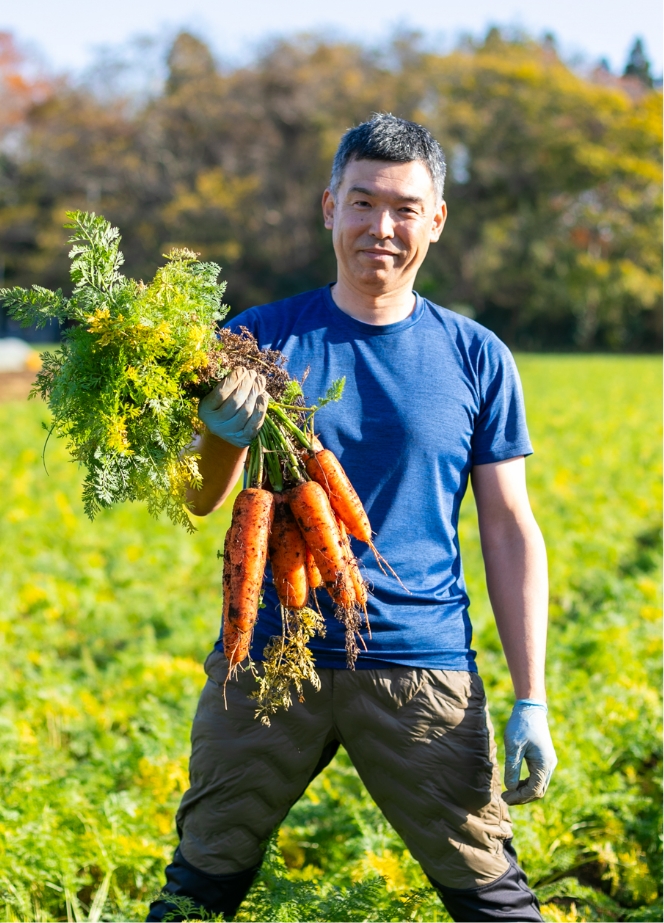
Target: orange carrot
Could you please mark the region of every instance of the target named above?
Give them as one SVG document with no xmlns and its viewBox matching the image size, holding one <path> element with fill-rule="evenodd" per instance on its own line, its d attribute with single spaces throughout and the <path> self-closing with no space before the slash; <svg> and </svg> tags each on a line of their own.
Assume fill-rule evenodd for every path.
<svg viewBox="0 0 664 923">
<path fill-rule="evenodd" d="M 251 631 L 243 632 L 233 626 L 226 618 L 223 623 L 223 640 L 224 652 L 232 667 L 242 662 L 247 656 L 250 650 L 252 633 Z"/>
<path fill-rule="evenodd" d="M 366 613 L 367 593 L 366 585 L 359 568 L 358 562 L 352 550 L 349 537 L 343 522 L 339 517 L 336 517 L 343 544 L 350 575 L 354 588 L 356 600 L 358 604 Z"/>
<path fill-rule="evenodd" d="M 406 591 L 410 592 L 403 584 L 398 575 L 377 549 L 372 540 L 369 519 L 357 494 L 336 456 L 329 450 L 324 449 L 309 457 L 305 462 L 308 475 L 322 485 L 329 497 L 330 503 L 336 514 L 343 522 L 350 534 L 368 544 L 372 551 L 382 572 L 392 574 Z"/>
<path fill-rule="evenodd" d="M 256 620 L 267 554 L 269 533 L 274 513 L 274 495 L 268 491 L 251 487 L 239 493 L 234 504 L 231 525 L 228 531 L 224 547 L 223 603 L 224 625 L 224 651 L 232 666 L 237 664 L 247 656 L 252 631 Z"/>
<path fill-rule="evenodd" d="M 371 528 L 368 517 L 356 492 L 336 456 L 327 448 L 306 459 L 306 471 L 312 479 L 323 486 L 329 498 L 331 506 L 337 515 L 344 523 L 348 531 L 357 538 L 371 545 Z"/>
<path fill-rule="evenodd" d="M 346 610 L 352 609 L 355 601 L 355 594 L 346 559 L 344 548 L 335 517 L 324 489 L 316 481 L 311 480 L 300 484 L 289 492 L 288 499 L 298 524 L 322 577 L 326 588 L 337 605 Z"/>
<path fill-rule="evenodd" d="M 312 553 L 308 546 L 306 548 L 306 565 L 308 584 L 311 589 L 318 589 L 323 583 L 323 579 L 319 571 Z"/>
<path fill-rule="evenodd" d="M 306 544 L 284 494 L 275 494 L 274 518 L 269 539 L 269 552 L 275 588 L 281 604 L 287 608 L 303 608 L 307 603 L 309 588 L 307 579 L 306 556 Z"/>
</svg>

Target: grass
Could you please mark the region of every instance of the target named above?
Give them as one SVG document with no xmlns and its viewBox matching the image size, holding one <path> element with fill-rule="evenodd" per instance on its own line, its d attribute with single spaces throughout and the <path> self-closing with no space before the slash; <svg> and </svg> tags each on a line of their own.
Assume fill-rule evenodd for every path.
<svg viewBox="0 0 664 923">
<path fill-rule="evenodd" d="M 228 508 L 202 523 L 194 538 L 164 522 L 154 523 L 140 507 L 119 507 L 90 524 L 82 515 L 78 473 L 61 446 L 50 443 L 42 466 L 44 406 L 11 402 L 0 407 L 5 446 L 0 465 L 0 531 L 4 565 L 0 574 L 0 622 L 3 684 L 0 693 L 0 899 L 6 920 L 133 920 L 142 919 L 175 844 L 173 814 L 187 782 L 188 732 L 203 678 L 201 663 L 217 636 L 220 606 L 220 569 L 216 556 L 228 523 Z M 550 713 L 560 763 L 545 801 L 513 809 L 517 848 L 550 920 L 661 920 L 660 590 L 661 478 L 660 362 L 653 358 L 520 356 L 535 456 L 527 463 L 531 497 L 549 547 L 552 595 L 549 671 Z M 240 915 L 245 920 L 448 920 L 399 838 L 387 826 L 342 752 L 293 809 L 272 848 L 265 872 Z M 513 697 L 486 596 L 473 502 L 464 502 L 461 537 L 479 659 L 499 740 Z"/>
</svg>

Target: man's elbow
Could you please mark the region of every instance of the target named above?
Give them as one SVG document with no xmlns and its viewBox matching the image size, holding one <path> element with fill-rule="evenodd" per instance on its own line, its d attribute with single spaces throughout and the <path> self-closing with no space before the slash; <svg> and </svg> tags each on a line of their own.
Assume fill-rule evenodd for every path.
<svg viewBox="0 0 664 923">
<path fill-rule="evenodd" d="M 187 508 L 191 514 L 199 518 L 203 518 L 214 512 L 222 506 L 227 497 L 226 495 L 216 498 L 206 497 L 201 490 L 189 489 L 186 495 L 186 504 Z"/>
<path fill-rule="evenodd" d="M 517 546 L 543 543 L 543 536 L 532 511 L 528 510 L 512 511 L 508 514 L 482 523 L 480 529 L 482 544 L 484 548 L 501 547 L 508 545 Z"/>
</svg>

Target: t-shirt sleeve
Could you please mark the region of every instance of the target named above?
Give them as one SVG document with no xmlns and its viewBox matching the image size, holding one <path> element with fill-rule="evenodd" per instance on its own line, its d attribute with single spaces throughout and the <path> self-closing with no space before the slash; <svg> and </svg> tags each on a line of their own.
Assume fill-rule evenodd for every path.
<svg viewBox="0 0 664 923">
<path fill-rule="evenodd" d="M 501 461 L 515 457 L 529 455 L 533 452 L 528 433 L 522 388 L 515 362 L 508 348 L 496 337 L 490 336 L 481 348 L 478 365 L 478 377 L 480 404 L 472 439 L 472 465 L 480 465 Z"/>
</svg>

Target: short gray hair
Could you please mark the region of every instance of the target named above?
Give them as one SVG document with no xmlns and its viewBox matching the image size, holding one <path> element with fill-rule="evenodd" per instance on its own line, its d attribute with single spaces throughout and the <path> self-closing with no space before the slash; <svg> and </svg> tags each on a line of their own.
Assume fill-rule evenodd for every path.
<svg viewBox="0 0 664 923">
<path fill-rule="evenodd" d="M 402 163 L 417 161 L 423 162 L 431 177 L 438 200 L 443 199 L 446 164 L 441 146 L 426 128 L 416 123 L 394 116 L 390 113 L 375 113 L 371 119 L 344 132 L 333 161 L 330 188 L 335 196 L 341 184 L 346 166 L 353 160 L 371 160 Z"/>
</svg>

